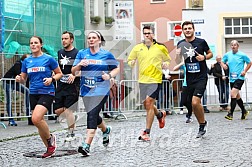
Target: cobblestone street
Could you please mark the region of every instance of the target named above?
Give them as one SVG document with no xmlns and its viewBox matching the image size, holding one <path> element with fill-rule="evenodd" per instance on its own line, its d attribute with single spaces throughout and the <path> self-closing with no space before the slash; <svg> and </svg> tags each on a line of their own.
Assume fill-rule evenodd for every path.
<svg viewBox="0 0 252 167">
<path fill-rule="evenodd" d="M 185 124 L 185 115 L 170 115 L 166 117 L 166 125 L 164 129 L 159 129 L 157 120 L 155 119 L 151 133 L 151 142 L 143 142 L 138 140 L 139 133 L 145 126 L 145 118 L 144 113 L 130 117 L 126 120 L 106 120 L 107 124 L 112 126 L 111 142 L 108 148 L 102 147 L 102 136 L 100 131 L 98 130 L 94 141 L 91 146 L 91 156 L 87 157 L 83 157 L 79 154 L 67 156 L 57 157 L 47 159 L 35 158 L 31 158 L 23 156 L 24 153 L 36 151 L 46 151 L 38 135 L 31 135 L 36 132 L 36 128 L 32 126 L 27 126 L 25 122 L 21 123 L 16 127 L 7 127 L 7 129 L 0 128 L 1 138 L 0 167 L 15 166 L 61 166 L 91 166 L 110 166 L 122 167 L 137 166 L 166 166 L 196 167 L 200 166 L 219 167 L 245 167 L 252 166 L 251 150 L 252 138 L 252 127 L 251 114 L 247 120 L 240 121 L 240 113 L 235 112 L 233 121 L 224 120 L 225 112 L 213 112 L 205 115 L 208 122 L 207 135 L 202 139 L 195 139 L 198 129 L 198 124 L 194 117 L 194 122 L 190 124 Z M 57 137 L 58 150 L 63 149 L 63 140 L 66 132 L 61 124 L 57 124 L 52 121 L 48 121 L 50 128 Z M 77 134 L 84 134 L 86 126 L 82 125 L 84 118 L 78 121 Z M 73 145 L 77 148 L 81 140 Z M 196 163 L 201 161 L 206 163 Z"/>
</svg>

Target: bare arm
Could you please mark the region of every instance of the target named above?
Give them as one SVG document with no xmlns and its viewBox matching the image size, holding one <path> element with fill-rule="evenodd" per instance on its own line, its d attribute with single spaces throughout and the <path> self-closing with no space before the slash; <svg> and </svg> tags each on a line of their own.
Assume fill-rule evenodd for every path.
<svg viewBox="0 0 252 167">
<path fill-rule="evenodd" d="M 25 83 L 27 79 L 27 74 L 22 72 L 21 73 L 21 74 L 16 76 L 15 78 L 16 82 Z"/>
<path fill-rule="evenodd" d="M 242 71 L 241 75 L 244 76 L 245 76 L 245 75 L 250 68 L 252 64 L 252 63 L 251 61 L 248 65 L 247 63 L 246 69 L 245 67 L 244 71 Z"/>
<path fill-rule="evenodd" d="M 105 80 L 108 80 L 115 77 L 120 71 L 120 68 L 118 67 L 114 69 L 110 72 L 108 73 L 103 72 L 102 78 Z"/>
</svg>

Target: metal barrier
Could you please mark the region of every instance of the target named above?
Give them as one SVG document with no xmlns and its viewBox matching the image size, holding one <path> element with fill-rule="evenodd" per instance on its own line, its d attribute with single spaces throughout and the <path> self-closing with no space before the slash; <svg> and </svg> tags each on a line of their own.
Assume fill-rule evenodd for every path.
<svg viewBox="0 0 252 167">
<path fill-rule="evenodd" d="M 21 118 L 30 117 L 31 115 L 29 111 L 29 103 L 27 106 L 27 94 L 29 93 L 29 89 L 22 84 L 16 83 L 14 79 L 8 79 L 2 78 L 0 81 L 0 107 L 1 119 L 16 118 Z M 103 113 L 109 113 L 117 115 L 114 119 L 117 119 L 122 116 L 123 118 L 127 119 L 125 113 L 137 111 L 145 111 L 145 110 L 140 100 L 140 94 L 139 85 L 137 80 L 121 80 L 120 82 L 116 80 L 117 87 L 116 96 L 108 98 L 107 102 L 104 106 Z M 156 103 L 158 109 L 173 110 L 185 108 L 180 105 L 183 79 L 173 79 L 171 83 L 169 80 L 163 80 L 159 98 Z M 204 106 L 211 106 L 215 107 L 221 105 L 227 105 L 230 103 L 228 101 L 224 103 L 220 103 L 219 98 L 219 94 L 216 86 L 214 82 L 215 77 L 209 76 L 207 87 L 207 104 Z M 242 90 L 240 92 L 245 104 L 250 107 L 248 100 L 247 89 L 247 81 L 246 79 Z M 79 97 L 77 114 L 85 112 L 85 108 L 81 98 Z M 52 112 L 45 115 L 46 116 L 56 116 Z M 7 84 L 12 82 L 13 84 Z M 9 110 L 8 107 L 12 108 Z M 11 111 L 10 114 L 8 111 Z M 53 105 L 52 110 L 53 112 Z"/>
<path fill-rule="evenodd" d="M 229 83 L 224 83 L 224 88 L 219 87 L 218 89 L 217 86 L 216 87 L 214 80 L 217 77 L 211 76 L 209 76 L 206 88 L 206 90 L 203 97 L 202 98 L 202 105 L 207 107 L 210 106 L 214 108 L 214 110 L 219 110 L 215 108 L 217 107 L 218 109 L 218 106 L 229 105 L 230 100 L 230 90 Z M 174 91 L 171 92 L 171 110 L 181 109 L 185 108 L 180 104 L 181 98 L 181 93 L 182 89 L 181 85 L 183 85 L 183 79 L 173 79 L 171 83 L 171 88 L 169 89 L 175 88 Z M 251 109 L 248 101 L 247 88 L 247 79 L 246 79 L 243 86 L 241 92 L 240 90 L 240 94 L 245 104 Z M 223 94 L 227 93 L 229 98 L 222 98 L 226 100 L 222 102 L 221 102 L 219 94 L 220 90 L 221 91 L 225 92 Z M 205 97 L 205 102 L 203 101 L 204 99 Z M 223 88 L 224 90 L 224 91 L 222 90 Z M 219 92 L 218 90 L 219 88 Z"/>
<path fill-rule="evenodd" d="M 15 79 L 3 78 L 0 81 L 0 109 L 1 117 L 2 119 L 9 118 L 19 118 L 26 117 L 30 116 L 29 95 L 29 90 L 25 85 L 15 82 Z"/>
</svg>

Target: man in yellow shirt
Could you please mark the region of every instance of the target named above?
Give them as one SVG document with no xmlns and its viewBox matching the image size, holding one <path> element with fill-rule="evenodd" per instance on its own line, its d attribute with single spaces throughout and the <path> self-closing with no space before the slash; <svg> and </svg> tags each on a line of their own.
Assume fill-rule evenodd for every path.
<svg viewBox="0 0 252 167">
<path fill-rule="evenodd" d="M 164 111 L 158 111 L 155 105 L 154 106 L 155 102 L 158 98 L 160 89 L 162 82 L 162 69 L 167 69 L 171 59 L 168 52 L 167 48 L 162 44 L 158 43 L 154 38 L 154 28 L 150 26 L 146 26 L 143 28 L 144 42 L 137 45 L 133 48 L 128 58 L 128 62 L 129 66 L 133 67 L 137 62 L 139 69 L 139 79 L 138 79 L 140 91 L 140 98 L 143 103 L 147 113 L 146 120 L 146 129 L 142 133 L 139 139 L 147 141 L 151 140 L 150 139 L 150 132 L 154 118 L 154 115 L 156 115 L 159 122 L 159 127 L 162 128 L 165 126 L 165 122 L 166 112 Z"/>
</svg>

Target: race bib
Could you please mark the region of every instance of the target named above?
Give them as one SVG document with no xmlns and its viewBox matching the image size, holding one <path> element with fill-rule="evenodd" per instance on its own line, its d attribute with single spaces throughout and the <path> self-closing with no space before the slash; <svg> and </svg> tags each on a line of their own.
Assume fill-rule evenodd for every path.
<svg viewBox="0 0 252 167">
<path fill-rule="evenodd" d="M 237 79 L 238 78 L 238 74 L 236 73 L 231 73 L 230 77 L 231 75 L 231 79 Z"/>
<path fill-rule="evenodd" d="M 84 81 L 84 85 L 87 87 L 92 88 L 96 87 L 96 82 L 94 77 L 86 77 Z"/>
<path fill-rule="evenodd" d="M 64 74 L 60 80 L 61 82 L 66 83 L 68 82 L 69 75 L 65 74 L 65 76 Z"/>
<path fill-rule="evenodd" d="M 199 62 L 195 62 L 197 63 L 188 63 L 186 64 L 188 72 L 191 73 L 195 73 L 200 72 L 200 69 Z"/>
</svg>

